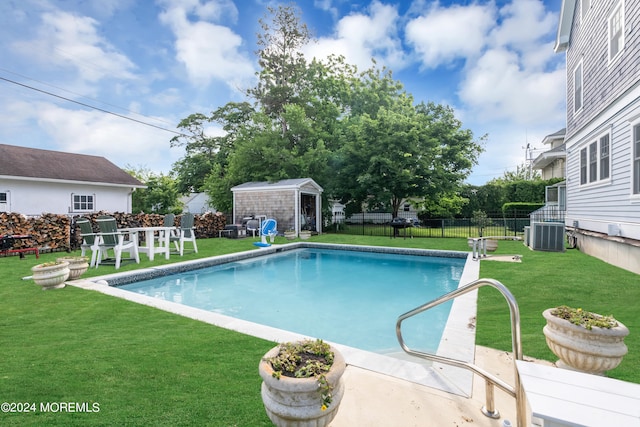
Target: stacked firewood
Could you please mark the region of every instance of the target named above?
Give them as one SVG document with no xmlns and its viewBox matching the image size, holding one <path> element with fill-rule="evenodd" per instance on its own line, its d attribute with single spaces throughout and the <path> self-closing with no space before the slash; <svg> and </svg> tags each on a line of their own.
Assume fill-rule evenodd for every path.
<svg viewBox="0 0 640 427">
<path fill-rule="evenodd" d="M 164 225 L 164 215 L 158 214 L 130 214 L 119 212 L 112 213 L 102 212 L 79 215 L 70 218 L 66 215 L 44 214 L 35 218 L 28 218 L 21 214 L 0 212 L 0 236 L 9 235 L 30 235 L 33 239 L 15 241 L 15 248 L 30 247 L 37 247 L 42 250 L 60 251 L 64 250 L 68 251 L 78 249 L 82 242 L 79 227 L 75 224 L 78 218 L 88 218 L 92 223 L 94 232 L 99 232 L 96 220 L 100 215 L 108 215 L 115 218 L 118 228 L 137 227 L 151 227 Z M 226 224 L 225 216 L 220 213 L 207 213 L 200 215 L 195 215 L 194 222 L 195 233 L 197 238 L 203 238 L 218 237 L 218 230 L 223 230 Z M 179 227 L 181 215 L 177 215 L 175 219 L 175 226 Z"/>
<path fill-rule="evenodd" d="M 0 235 L 29 235 L 32 239 L 15 239 L 13 248 L 18 249 L 29 247 L 37 247 L 43 250 L 68 250 L 70 247 L 70 220 L 66 215 L 44 214 L 35 218 L 28 218 L 21 214 L 1 212 L 0 215 Z"/>
<path fill-rule="evenodd" d="M 218 237 L 219 235 L 219 231 L 224 229 L 226 225 L 226 218 L 221 212 L 214 213 L 208 212 L 201 215 L 195 215 L 194 220 L 194 226 L 197 239 L 200 238 L 207 237 L 205 238 Z"/>
</svg>

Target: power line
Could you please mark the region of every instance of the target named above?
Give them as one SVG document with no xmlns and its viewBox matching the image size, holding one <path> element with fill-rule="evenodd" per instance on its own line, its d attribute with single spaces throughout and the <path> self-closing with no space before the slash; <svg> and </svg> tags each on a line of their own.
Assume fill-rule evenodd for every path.
<svg viewBox="0 0 640 427">
<path fill-rule="evenodd" d="M 39 83 L 43 85 L 51 87 L 76 96 L 100 103 L 107 106 L 113 107 L 126 112 L 126 113 L 131 114 L 149 119 L 172 126 L 174 124 L 168 121 L 153 117 L 146 116 L 146 115 L 135 112 L 123 107 L 113 104 L 75 92 L 37 79 L 32 78 L 23 74 L 17 73 L 13 71 L 0 67 L 0 71 L 2 71 L 13 75 L 18 76 L 31 81 Z"/>
<path fill-rule="evenodd" d="M 109 114 L 144 125 L 175 134 L 181 136 L 187 136 L 185 134 L 150 123 L 146 122 L 130 117 L 97 107 L 59 95 L 40 89 L 3 77 L 0 77 L 0 81 L 1 80 L 29 89 L 70 102 L 89 108 Z"/>
</svg>

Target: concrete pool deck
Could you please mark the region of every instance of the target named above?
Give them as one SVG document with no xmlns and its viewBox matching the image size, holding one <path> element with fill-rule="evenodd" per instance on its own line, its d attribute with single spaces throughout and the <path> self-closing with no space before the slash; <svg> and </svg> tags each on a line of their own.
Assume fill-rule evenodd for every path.
<svg viewBox="0 0 640 427">
<path fill-rule="evenodd" d="M 495 407 L 502 416 L 498 419 L 487 418 L 480 410 L 485 403 L 485 384 L 481 378 L 474 378 L 472 396 L 468 398 L 352 366 L 348 366 L 344 375 L 345 393 L 337 415 L 330 427 L 368 426 L 373 427 L 400 426 L 405 427 L 464 427 L 502 427 L 504 420 L 509 420 L 516 427 L 516 399 L 495 388 Z M 477 346 L 475 353 L 475 364 L 498 377 L 509 384 L 514 385 L 515 368 L 512 353 Z M 534 362 L 552 365 L 551 362 L 537 361 Z"/>
</svg>

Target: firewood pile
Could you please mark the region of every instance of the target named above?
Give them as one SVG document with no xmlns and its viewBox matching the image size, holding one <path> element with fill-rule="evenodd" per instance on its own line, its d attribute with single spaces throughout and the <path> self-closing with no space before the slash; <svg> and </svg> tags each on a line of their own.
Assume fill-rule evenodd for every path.
<svg viewBox="0 0 640 427">
<path fill-rule="evenodd" d="M 70 246 L 70 220 L 66 215 L 44 214 L 36 218 L 28 218 L 21 214 L 13 213 L 0 212 L 0 235 L 28 235 L 32 237 L 31 239 L 15 240 L 14 245 L 14 249 L 20 249 L 28 247 L 37 247 L 41 250 L 49 250 L 53 251 L 68 250 Z"/>
<path fill-rule="evenodd" d="M 158 214 L 130 214 L 119 212 L 111 213 L 101 212 L 75 216 L 71 218 L 65 215 L 45 214 L 35 218 L 28 218 L 22 214 L 0 212 L 0 236 L 9 235 L 31 235 L 33 239 L 15 241 L 15 249 L 37 246 L 41 251 L 71 251 L 79 248 L 82 242 L 80 235 L 80 229 L 76 225 L 75 221 L 81 217 L 89 219 L 92 223 L 95 232 L 99 231 L 96 220 L 100 215 L 108 215 L 115 218 L 118 228 L 164 226 L 164 215 Z M 223 230 L 226 224 L 225 216 L 220 213 L 208 213 L 200 215 L 195 215 L 194 220 L 195 233 L 197 238 L 203 238 L 218 237 L 218 230 Z M 175 224 L 178 228 L 180 222 L 180 215 L 176 215 Z"/>
</svg>

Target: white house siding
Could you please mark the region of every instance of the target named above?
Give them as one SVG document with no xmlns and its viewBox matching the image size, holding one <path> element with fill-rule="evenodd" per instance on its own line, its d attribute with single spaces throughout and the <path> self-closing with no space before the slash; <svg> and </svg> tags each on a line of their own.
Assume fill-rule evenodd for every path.
<svg viewBox="0 0 640 427">
<path fill-rule="evenodd" d="M 88 211 L 73 211 L 72 206 L 72 194 L 85 195 L 94 195 L 94 210 L 89 212 L 102 211 L 131 213 L 131 197 L 132 187 L 118 187 L 89 184 L 22 180 L 0 179 L 0 192 L 7 193 L 7 203 L 4 209 L 9 212 L 15 212 L 30 216 L 46 213 L 79 215 Z"/>
</svg>

